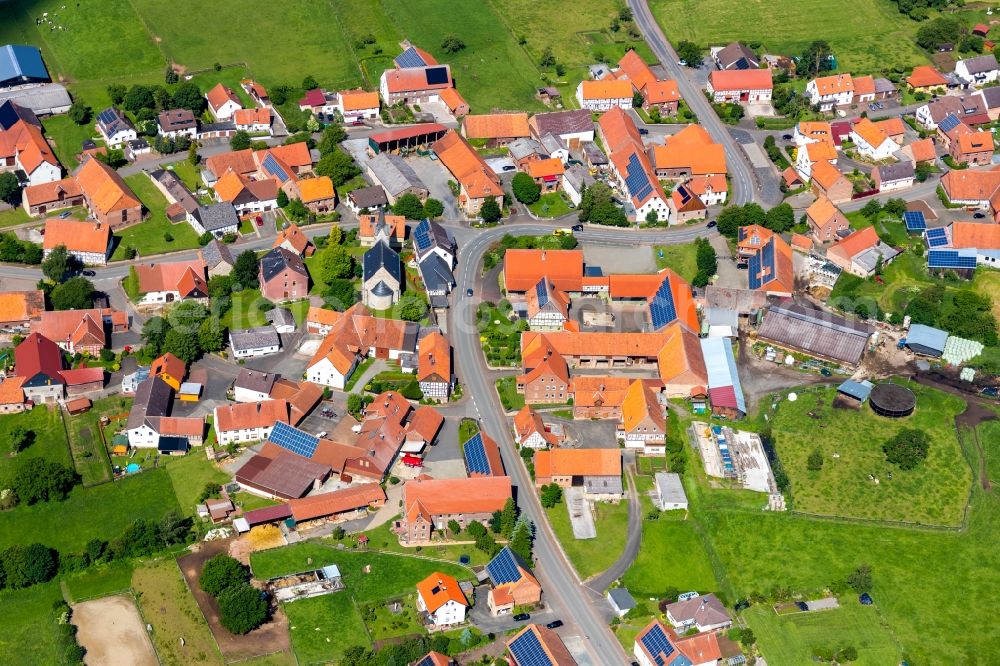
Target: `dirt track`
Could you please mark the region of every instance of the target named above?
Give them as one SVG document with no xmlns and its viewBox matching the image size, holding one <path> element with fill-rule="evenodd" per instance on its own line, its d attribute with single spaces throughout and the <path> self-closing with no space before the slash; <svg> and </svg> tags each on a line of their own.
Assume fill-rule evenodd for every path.
<svg viewBox="0 0 1000 666">
<path fill-rule="evenodd" d="M 79 603 L 73 607 L 72 621 L 78 628 L 78 640 L 87 651 L 84 661 L 88 666 L 111 664 L 127 664 L 131 666 L 157 666 L 158 661 L 141 617 L 132 597 L 121 595 Z"/>
</svg>

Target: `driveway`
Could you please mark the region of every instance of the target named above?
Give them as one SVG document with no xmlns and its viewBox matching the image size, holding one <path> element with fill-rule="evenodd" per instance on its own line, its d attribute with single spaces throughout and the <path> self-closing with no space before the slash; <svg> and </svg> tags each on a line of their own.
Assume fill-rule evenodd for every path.
<svg viewBox="0 0 1000 666">
<path fill-rule="evenodd" d="M 583 489 L 578 487 L 570 487 L 565 490 L 564 495 L 565 505 L 571 521 L 574 538 L 578 540 L 585 539 L 595 539 L 597 535 L 591 504 L 584 496 Z"/>
<path fill-rule="evenodd" d="M 461 221 L 465 219 L 459 209 L 457 199 L 448 185 L 448 181 L 453 179 L 451 175 L 439 161 L 425 157 L 411 156 L 404 159 L 414 170 L 427 187 L 431 197 L 440 200 L 444 206 L 444 212 L 442 219 L 446 221 Z"/>
<path fill-rule="evenodd" d="M 717 271 L 718 279 L 714 286 L 729 288 L 746 289 L 748 283 L 746 275 L 747 271 L 738 269 L 726 239 L 721 236 L 714 236 L 709 239 L 712 246 L 716 253 L 718 266 Z"/>
<path fill-rule="evenodd" d="M 589 267 L 598 266 L 602 268 L 605 275 L 616 273 L 636 274 L 641 273 L 656 273 L 656 263 L 653 251 L 637 251 L 635 247 L 619 247 L 591 244 L 584 244 L 580 247 L 583 251 L 585 263 Z"/>
</svg>

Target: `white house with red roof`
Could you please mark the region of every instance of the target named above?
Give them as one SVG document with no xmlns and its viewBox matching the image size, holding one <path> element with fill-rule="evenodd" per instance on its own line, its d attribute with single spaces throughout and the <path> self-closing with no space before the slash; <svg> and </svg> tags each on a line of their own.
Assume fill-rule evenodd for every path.
<svg viewBox="0 0 1000 666">
<path fill-rule="evenodd" d="M 212 116 L 218 121 L 223 121 L 230 120 L 234 115 L 236 111 L 243 108 L 240 99 L 233 90 L 219 83 L 206 94 L 206 99 L 208 103 L 208 108 Z"/>
<path fill-rule="evenodd" d="M 772 71 L 765 69 L 756 70 L 715 70 L 710 72 L 706 90 L 716 103 L 742 103 L 740 104 L 767 102 L 771 100 L 773 88 Z"/>
<path fill-rule="evenodd" d="M 426 613 L 431 622 L 438 627 L 444 627 L 464 622 L 469 604 L 457 580 L 452 576 L 439 572 L 435 572 L 417 584 L 417 610 Z"/>
</svg>

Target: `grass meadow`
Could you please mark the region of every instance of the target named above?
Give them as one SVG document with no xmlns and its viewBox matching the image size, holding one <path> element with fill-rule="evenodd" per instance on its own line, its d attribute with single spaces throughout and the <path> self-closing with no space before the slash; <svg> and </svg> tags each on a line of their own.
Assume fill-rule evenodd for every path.
<svg viewBox="0 0 1000 666">
<path fill-rule="evenodd" d="M 4 479 L 23 461 L 30 458 L 40 458 L 72 467 L 73 463 L 62 422 L 57 408 L 50 409 L 42 406 L 26 412 L 0 416 L 0 480 Z M 9 435 L 16 427 L 34 433 L 33 439 L 29 446 L 17 455 L 11 455 L 9 443 Z"/>
<path fill-rule="evenodd" d="M 119 239 L 111 260 L 125 259 L 126 248 L 132 248 L 138 251 L 139 257 L 198 247 L 198 235 L 187 222 L 171 223 L 165 212 L 167 205 L 166 199 L 145 173 L 139 173 L 125 178 L 126 182 L 143 204 L 147 212 L 145 220 L 141 223 L 124 229 L 116 235 Z M 173 239 L 167 241 L 167 233 Z"/>
<path fill-rule="evenodd" d="M 593 502 L 597 538 L 580 540 L 574 538 L 571 521 L 564 501 L 553 507 L 545 509 L 549 522 L 569 560 L 582 580 L 603 572 L 616 562 L 624 547 L 627 533 L 628 517 L 628 502 L 624 500 L 615 505 L 607 502 Z"/>
<path fill-rule="evenodd" d="M 662 246 L 657 246 L 653 248 L 657 269 L 670 268 L 687 281 L 691 281 L 698 272 L 696 255 L 697 249 L 695 242 Z"/>
<path fill-rule="evenodd" d="M 59 581 L 54 580 L 47 583 L 15 591 L 0 591 L 0 666 L 19 666 L 26 663 L 47 664 L 60 664 L 63 654 L 52 610 L 53 604 L 62 598 Z"/>
</svg>

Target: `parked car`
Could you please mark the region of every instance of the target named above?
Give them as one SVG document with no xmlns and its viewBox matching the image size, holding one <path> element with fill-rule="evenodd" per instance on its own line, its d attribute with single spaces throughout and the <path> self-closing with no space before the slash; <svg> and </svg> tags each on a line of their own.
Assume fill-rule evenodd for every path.
<svg viewBox="0 0 1000 666">
<path fill-rule="evenodd" d="M 974 219 L 981 219 L 985 218 L 985 214 L 981 212 L 978 212 L 973 215 Z"/>
<path fill-rule="evenodd" d="M 553 621 L 546 624 L 546 627 L 550 629 L 554 629 L 563 626 L 563 622 L 562 621 L 557 619 Z"/>
<path fill-rule="evenodd" d="M 649 130 L 646 128 L 639 128 L 639 133 L 642 135 L 647 135 L 649 134 Z"/>
<path fill-rule="evenodd" d="M 71 216 L 71 212 L 69 211 L 65 211 L 59 215 L 59 219 L 66 219 Z"/>
<path fill-rule="evenodd" d="M 516 169 L 516 165 L 504 165 L 503 167 L 503 171 L 507 172 L 512 171 Z"/>
<path fill-rule="evenodd" d="M 470 288 L 466 290 L 466 296 L 468 297 L 472 297 L 474 294 L 474 290 Z"/>
<path fill-rule="evenodd" d="M 91 270 L 83 270 L 82 272 L 81 270 L 81 275 L 85 277 L 95 277 L 96 275 L 95 271 Z"/>
<path fill-rule="evenodd" d="M 713 228 L 717 226 L 717 221 L 713 220 L 712 220 L 707 223 L 707 228 Z"/>
<path fill-rule="evenodd" d="M 789 141 L 793 139 L 793 135 L 791 134 L 784 134 L 783 136 L 782 134 L 782 139 L 786 141 Z"/>
<path fill-rule="evenodd" d="M 582 231 L 584 227 L 583 228 L 583 224 L 576 224 L 571 227 L 574 232 L 577 231 Z"/>
<path fill-rule="evenodd" d="M 518 621 L 525 621 L 529 619 L 530 619 L 530 614 L 526 613 L 521 613 L 513 615 L 513 620 Z"/>
</svg>

